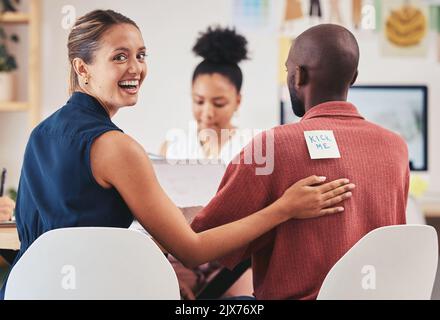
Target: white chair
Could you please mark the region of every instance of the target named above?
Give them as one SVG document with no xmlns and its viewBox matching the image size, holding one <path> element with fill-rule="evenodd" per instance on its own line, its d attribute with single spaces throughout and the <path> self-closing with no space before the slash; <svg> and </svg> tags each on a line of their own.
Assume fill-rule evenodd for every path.
<svg viewBox="0 0 440 320">
<path fill-rule="evenodd" d="M 157 245 L 148 237 L 138 232 L 126 229 L 108 228 L 68 228 L 50 231 L 44 234 L 33 243 L 13 268 L 9 276 L 6 288 L 5 299 L 31 299 L 78 300 L 124 299 L 179 300 L 180 296 L 178 281 L 173 268 Z"/>
<path fill-rule="evenodd" d="M 438 244 L 437 233 L 433 227 L 420 225 L 400 225 L 379 228 L 369 233 L 357 243 L 335 264 L 326 277 L 319 293 L 318 299 L 326 300 L 430 300 L 437 269 L 438 257 Z"/>
</svg>

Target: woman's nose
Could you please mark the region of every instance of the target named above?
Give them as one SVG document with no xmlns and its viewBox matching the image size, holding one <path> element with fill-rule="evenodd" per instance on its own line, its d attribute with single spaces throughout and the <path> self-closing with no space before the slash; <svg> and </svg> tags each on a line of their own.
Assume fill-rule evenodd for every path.
<svg viewBox="0 0 440 320">
<path fill-rule="evenodd" d="M 136 59 L 132 60 L 129 66 L 128 72 L 132 74 L 136 74 L 137 75 L 141 74 L 144 69 L 145 64 L 140 62 Z"/>
<path fill-rule="evenodd" d="M 209 120 L 213 118 L 214 116 L 214 109 L 210 104 L 206 104 L 203 106 L 202 113 L 202 119 L 207 120 Z"/>
</svg>

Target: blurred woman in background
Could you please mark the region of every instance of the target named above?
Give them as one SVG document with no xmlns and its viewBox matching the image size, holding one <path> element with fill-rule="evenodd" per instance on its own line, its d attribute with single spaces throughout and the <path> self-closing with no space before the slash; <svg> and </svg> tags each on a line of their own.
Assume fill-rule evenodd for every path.
<svg viewBox="0 0 440 320">
<path fill-rule="evenodd" d="M 201 34 L 193 48 L 194 53 L 204 59 L 195 69 L 192 79 L 192 111 L 195 122 L 193 122 L 187 135 L 170 134 L 161 149 L 160 154 L 168 159 L 220 159 L 227 165 L 253 137 L 250 130 L 239 130 L 233 123 L 233 118 L 239 109 L 242 100 L 241 91 L 243 80 L 243 75 L 238 63 L 244 60 L 248 59 L 247 40 L 232 29 L 216 27 L 218 28 L 208 28 L 206 32 Z"/>
<path fill-rule="evenodd" d="M 233 159 L 252 138 L 252 130 L 239 130 L 233 123 L 233 119 L 240 107 L 242 99 L 241 91 L 243 80 L 243 75 L 238 63 L 248 58 L 247 40 L 233 29 L 209 27 L 206 32 L 201 34 L 193 48 L 193 52 L 204 59 L 196 66 L 192 79 L 192 111 L 195 122 L 190 125 L 190 131 L 185 135 L 171 133 L 161 149 L 160 154 L 167 159 L 218 159 L 227 165 Z M 171 261 L 180 281 L 182 292 L 185 298 L 194 298 L 197 292 L 207 284 L 209 278 L 221 268 L 214 262 L 192 269 L 185 268 L 180 262 L 170 257 Z M 249 268 L 243 275 L 225 295 L 230 296 L 251 296 L 253 292 L 252 279 L 252 273 Z"/>
</svg>

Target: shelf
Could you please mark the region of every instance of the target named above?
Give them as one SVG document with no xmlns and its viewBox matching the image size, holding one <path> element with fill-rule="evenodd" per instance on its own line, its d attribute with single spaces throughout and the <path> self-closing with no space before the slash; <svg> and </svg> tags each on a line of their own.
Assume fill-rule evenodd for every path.
<svg viewBox="0 0 440 320">
<path fill-rule="evenodd" d="M 20 248 L 20 242 L 18 234 L 16 227 L 13 227 L 9 228 L 0 228 L 0 249 L 17 250 Z"/>
<path fill-rule="evenodd" d="M 27 114 L 29 128 L 34 128 L 41 121 L 41 111 L 40 107 L 41 99 L 41 87 L 40 83 L 41 79 L 41 34 L 42 30 L 41 19 L 41 0 L 25 0 L 22 2 L 27 2 L 29 10 L 26 12 L 9 12 L 0 14 L 0 24 L 23 25 L 27 26 L 28 38 L 27 69 L 23 70 L 26 75 L 28 85 L 27 96 L 27 101 L 22 102 L 4 101 L 0 101 L 0 112 L 26 112 Z"/>
<path fill-rule="evenodd" d="M 6 111 L 4 112 L 10 112 L 25 111 L 29 110 L 29 104 L 25 102 L 4 102 L 0 101 L 0 112 Z"/>
<path fill-rule="evenodd" d="M 30 18 L 29 14 L 23 13 L 16 13 L 6 12 L 8 13 L 0 14 L 0 23 L 22 24 L 27 24 L 28 22 L 29 24 Z"/>
</svg>

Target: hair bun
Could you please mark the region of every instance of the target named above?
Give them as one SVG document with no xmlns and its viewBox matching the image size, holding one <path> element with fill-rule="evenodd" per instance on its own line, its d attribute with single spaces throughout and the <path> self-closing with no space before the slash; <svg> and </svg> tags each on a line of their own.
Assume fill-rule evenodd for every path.
<svg viewBox="0 0 440 320">
<path fill-rule="evenodd" d="M 235 29 L 222 28 L 218 27 L 215 28 L 209 27 L 206 32 L 201 33 L 193 49 L 194 53 L 200 56 L 207 61 L 220 64 L 237 64 L 243 60 L 248 59 L 247 40 L 241 35 L 236 33 Z"/>
</svg>

